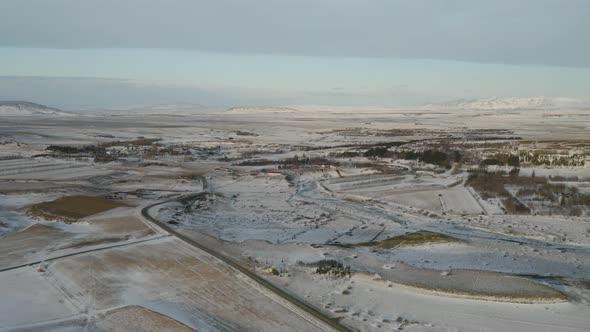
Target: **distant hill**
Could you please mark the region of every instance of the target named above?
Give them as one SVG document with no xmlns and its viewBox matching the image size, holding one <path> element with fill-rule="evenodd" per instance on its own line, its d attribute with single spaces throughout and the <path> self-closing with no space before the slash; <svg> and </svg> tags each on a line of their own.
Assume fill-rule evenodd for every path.
<svg viewBox="0 0 590 332">
<path fill-rule="evenodd" d="M 225 111 L 226 114 L 290 114 L 299 112 L 296 109 L 288 107 L 233 107 Z"/>
<path fill-rule="evenodd" d="M 24 116 L 47 115 L 67 116 L 71 116 L 75 114 L 62 111 L 61 110 L 34 103 L 25 101 L 0 101 L 0 116 Z"/>
<path fill-rule="evenodd" d="M 206 113 L 213 113 L 221 111 L 222 108 L 189 103 L 176 103 L 172 104 L 163 104 L 129 107 L 109 109 L 105 109 L 100 111 L 101 112 L 115 114 L 134 114 L 157 115 L 186 115 Z"/>
<path fill-rule="evenodd" d="M 464 110 L 556 110 L 561 109 L 565 110 L 590 109 L 590 99 L 583 99 L 556 97 L 508 97 L 506 98 L 494 97 L 489 98 L 470 100 L 458 100 L 445 103 L 435 104 L 429 104 L 421 106 L 421 108 L 429 109 Z"/>
</svg>

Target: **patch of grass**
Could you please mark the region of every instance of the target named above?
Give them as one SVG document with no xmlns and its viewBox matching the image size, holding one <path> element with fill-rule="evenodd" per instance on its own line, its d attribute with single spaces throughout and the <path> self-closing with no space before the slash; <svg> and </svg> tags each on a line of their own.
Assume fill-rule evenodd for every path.
<svg viewBox="0 0 590 332">
<path fill-rule="evenodd" d="M 459 297 L 484 300 L 493 299 L 497 301 L 515 303 L 526 303 L 549 302 L 563 302 L 570 301 L 570 298 L 566 295 L 554 289 L 552 294 L 544 295 L 537 295 L 515 294 L 503 293 L 481 292 L 473 291 L 455 290 L 446 288 L 434 287 L 412 283 L 410 283 L 395 281 L 396 283 L 437 293 L 439 292 L 453 295 Z"/>
<path fill-rule="evenodd" d="M 385 174 L 389 175 L 396 174 L 402 174 L 402 170 L 398 168 L 394 168 L 387 166 L 377 166 L 372 168 L 377 172 L 381 174 Z"/>
<path fill-rule="evenodd" d="M 67 222 L 74 222 L 79 219 L 125 205 L 119 202 L 112 201 L 101 197 L 85 196 L 65 196 L 49 202 L 45 202 L 33 205 L 29 210 L 29 214 L 36 217 L 40 217 L 49 220 L 63 220 Z"/>
<path fill-rule="evenodd" d="M 236 164 L 236 166 L 262 166 L 275 165 L 280 163 L 280 161 L 264 159 L 254 159 L 250 160 L 245 160 L 241 162 Z"/>
<path fill-rule="evenodd" d="M 417 231 L 419 232 L 410 233 L 385 239 L 384 240 L 361 243 L 357 244 L 359 246 L 378 247 L 384 249 L 388 249 L 405 246 L 417 246 L 426 244 L 443 243 L 464 242 L 461 240 L 453 237 L 438 233 L 426 231 Z"/>
</svg>

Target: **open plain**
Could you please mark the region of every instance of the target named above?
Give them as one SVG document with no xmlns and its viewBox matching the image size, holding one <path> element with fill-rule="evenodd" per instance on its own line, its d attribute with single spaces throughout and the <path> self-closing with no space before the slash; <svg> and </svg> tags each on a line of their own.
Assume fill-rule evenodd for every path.
<svg viewBox="0 0 590 332">
<path fill-rule="evenodd" d="M 0 123 L 0 294 L 0 331 L 101 331 L 122 330 L 225 331 L 585 331 L 590 324 L 590 113 L 577 110 L 459 110 L 385 109 L 356 111 L 240 108 L 218 113 L 149 114 L 112 114 L 6 116 Z"/>
</svg>

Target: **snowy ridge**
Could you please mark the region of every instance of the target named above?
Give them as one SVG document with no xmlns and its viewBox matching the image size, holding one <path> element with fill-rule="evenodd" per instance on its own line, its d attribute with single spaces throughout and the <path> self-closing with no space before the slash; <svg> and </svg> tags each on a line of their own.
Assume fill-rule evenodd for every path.
<svg viewBox="0 0 590 332">
<path fill-rule="evenodd" d="M 24 101 L 0 101 L 0 116 L 26 116 L 45 115 L 72 116 L 76 114 L 61 111 L 61 110 L 30 102 Z"/>
<path fill-rule="evenodd" d="M 567 109 L 590 109 L 590 99 L 582 99 L 558 97 L 507 97 L 503 98 L 497 97 L 471 100 L 458 100 L 446 103 L 436 104 L 429 104 L 422 106 L 429 109 L 450 109 L 473 110 L 544 110 Z"/>
</svg>

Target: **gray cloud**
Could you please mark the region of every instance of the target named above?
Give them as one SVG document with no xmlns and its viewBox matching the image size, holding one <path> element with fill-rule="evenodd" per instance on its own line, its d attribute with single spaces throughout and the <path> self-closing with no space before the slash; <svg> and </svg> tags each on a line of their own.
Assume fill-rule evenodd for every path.
<svg viewBox="0 0 590 332">
<path fill-rule="evenodd" d="M 174 48 L 229 52 L 250 52 L 304 55 L 423 58 L 518 64 L 541 64 L 590 67 L 590 0 L 447 0 L 303 0 L 293 1 L 271 0 L 214 0 L 124 0 L 20 0 L 0 2 L 0 45 L 24 47 L 87 48 L 95 47 Z"/>
</svg>

